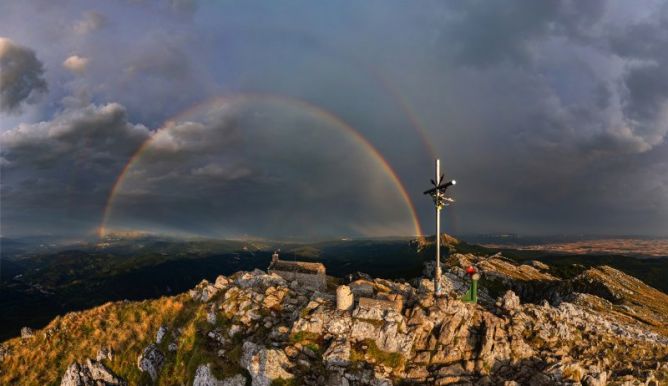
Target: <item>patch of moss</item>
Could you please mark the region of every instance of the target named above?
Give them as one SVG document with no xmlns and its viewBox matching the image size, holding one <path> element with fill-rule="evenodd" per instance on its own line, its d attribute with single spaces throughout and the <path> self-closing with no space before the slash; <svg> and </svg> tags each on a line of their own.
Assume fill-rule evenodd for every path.
<svg viewBox="0 0 668 386">
<path fill-rule="evenodd" d="M 300 331 L 290 336 L 290 339 L 292 343 L 300 343 L 307 340 L 312 341 L 318 341 L 320 337 L 318 334 L 313 333 L 306 331 Z"/>
<path fill-rule="evenodd" d="M 311 342 L 307 342 L 309 343 L 305 343 L 304 346 L 305 347 L 309 348 L 310 350 L 317 354 L 320 353 L 321 348 L 317 343 Z"/>
<path fill-rule="evenodd" d="M 383 351 L 378 348 L 374 340 L 367 339 L 360 343 L 353 345 L 351 352 L 351 362 L 365 362 L 368 355 L 375 363 L 382 364 L 395 369 L 404 365 L 405 359 L 400 353 L 396 353 Z M 366 349 L 362 348 L 366 345 Z"/>
<path fill-rule="evenodd" d="M 271 382 L 271 386 L 295 386 L 299 385 L 299 384 L 295 378 L 287 379 L 279 378 L 277 379 L 276 379 Z"/>
<path fill-rule="evenodd" d="M 309 314 L 311 310 L 307 309 L 308 308 L 303 308 L 300 312 L 300 317 L 303 318 L 304 318 L 309 315 Z"/>
<path fill-rule="evenodd" d="M 360 318 L 356 319 L 358 320 L 367 323 L 368 323 L 378 328 L 379 328 L 383 327 L 385 323 L 384 322 L 383 320 L 370 319 Z"/>
</svg>

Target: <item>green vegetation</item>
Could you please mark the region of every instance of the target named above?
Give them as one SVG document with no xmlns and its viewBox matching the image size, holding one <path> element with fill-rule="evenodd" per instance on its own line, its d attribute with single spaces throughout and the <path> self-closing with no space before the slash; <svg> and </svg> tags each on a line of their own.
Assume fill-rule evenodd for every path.
<svg viewBox="0 0 668 386">
<path fill-rule="evenodd" d="M 376 363 L 385 365 L 392 368 L 398 368 L 403 366 L 405 359 L 401 354 L 382 351 L 377 346 L 374 340 L 368 339 L 360 343 L 353 345 L 351 352 L 351 362 L 365 362 L 367 357 Z M 363 349 L 365 345 L 367 349 Z"/>
<path fill-rule="evenodd" d="M 305 331 L 300 331 L 290 336 L 290 339 L 292 343 L 300 343 L 306 341 L 310 341 L 315 342 L 319 341 L 321 337 L 317 334 Z"/>
<path fill-rule="evenodd" d="M 287 380 L 280 378 L 276 379 L 271 382 L 271 386 L 295 386 L 299 385 L 299 384 L 295 378 L 287 379 Z"/>
</svg>

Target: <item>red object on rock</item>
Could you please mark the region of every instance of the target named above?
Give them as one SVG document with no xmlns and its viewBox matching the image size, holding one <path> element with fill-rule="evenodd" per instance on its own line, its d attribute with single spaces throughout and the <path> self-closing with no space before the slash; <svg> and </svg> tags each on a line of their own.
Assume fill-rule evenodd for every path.
<svg viewBox="0 0 668 386">
<path fill-rule="evenodd" d="M 477 272 L 475 268 L 472 266 L 470 266 L 466 268 L 466 273 L 471 276 Z"/>
</svg>

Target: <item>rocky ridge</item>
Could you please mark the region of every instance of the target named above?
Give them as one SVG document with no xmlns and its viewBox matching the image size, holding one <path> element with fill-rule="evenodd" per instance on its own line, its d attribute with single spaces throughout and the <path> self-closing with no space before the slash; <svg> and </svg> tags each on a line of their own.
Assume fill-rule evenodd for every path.
<svg viewBox="0 0 668 386">
<path fill-rule="evenodd" d="M 668 304 L 668 296 L 610 267 L 591 268 L 568 280 L 561 279 L 542 263 L 521 265 L 500 255 L 482 256 L 453 254 L 444 264 L 444 297 L 434 297 L 432 281 L 427 278 L 406 282 L 363 277 L 376 295 L 399 294 L 404 300 L 402 309 L 384 308 L 356 302 L 351 310 L 337 309 L 334 287 L 320 293 L 259 270 L 218 277 L 214 283 L 204 281 L 185 295 L 153 301 L 169 303 L 170 311 L 151 319 L 144 332 L 130 335 L 115 349 L 102 348 L 94 361 L 84 353 L 58 356 L 77 360 L 58 364 L 60 385 L 184 384 L 205 385 L 336 385 L 455 384 L 508 385 L 656 385 L 668 383 L 668 339 L 662 305 Z M 58 335 L 69 336 L 63 322 L 97 317 L 84 312 L 70 314 L 29 336 L 13 339 L 0 346 L 0 384 L 19 384 L 28 378 L 14 372 L 22 349 L 52 342 Z M 482 275 L 479 304 L 464 303 L 459 299 L 467 285 L 465 266 L 475 265 Z M 132 302 L 118 302 L 103 306 L 120 313 L 134 311 Z M 45 376 L 31 379 L 55 382 Z M 118 324 L 141 322 L 137 318 Z M 102 328 L 100 334 L 115 334 Z M 645 302 L 644 295 L 654 296 Z M 112 353 L 123 352 L 124 357 Z"/>
</svg>

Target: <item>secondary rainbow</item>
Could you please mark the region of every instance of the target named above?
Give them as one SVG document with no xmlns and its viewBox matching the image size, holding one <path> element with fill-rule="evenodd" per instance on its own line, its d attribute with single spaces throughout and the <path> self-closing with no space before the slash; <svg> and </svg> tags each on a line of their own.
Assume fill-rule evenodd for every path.
<svg viewBox="0 0 668 386">
<path fill-rule="evenodd" d="M 245 103 L 253 101 L 279 103 L 285 104 L 291 107 L 301 109 L 324 121 L 344 130 L 354 138 L 372 157 L 383 169 L 392 181 L 410 213 L 415 235 L 423 235 L 413 203 L 403 184 L 394 170 L 388 162 L 374 146 L 360 133 L 341 118 L 322 108 L 311 103 L 297 98 L 271 94 L 244 93 L 211 98 L 195 105 L 167 120 L 163 126 L 157 130 L 137 149 L 119 174 L 109 193 L 104 209 L 101 223 L 97 230 L 98 236 L 103 237 L 107 232 L 107 225 L 114 203 L 114 199 L 122 186 L 128 171 L 137 160 L 141 158 L 142 153 L 149 147 L 152 142 L 170 122 L 177 121 L 207 106 L 224 103 Z"/>
</svg>

